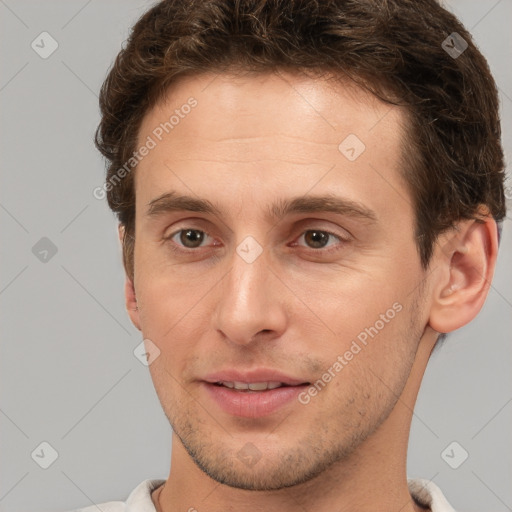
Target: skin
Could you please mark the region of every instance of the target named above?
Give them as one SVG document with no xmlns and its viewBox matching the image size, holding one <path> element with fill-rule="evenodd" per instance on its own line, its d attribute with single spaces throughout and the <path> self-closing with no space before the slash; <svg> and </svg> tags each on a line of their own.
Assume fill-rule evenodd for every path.
<svg viewBox="0 0 512 512">
<path fill-rule="evenodd" d="M 406 112 L 383 103 L 354 86 L 289 72 L 243 76 L 203 74 L 181 80 L 144 119 L 139 132 L 139 145 L 192 95 L 199 103 L 138 165 L 135 177 L 136 202 L 135 273 L 125 279 L 126 306 L 133 323 L 161 352 L 149 367 L 158 397 L 173 428 L 171 468 L 167 482 L 151 495 L 158 511 L 189 510 L 296 511 L 299 503 L 304 510 L 421 511 L 409 495 L 406 479 L 406 455 L 412 412 L 424 371 L 439 332 L 449 332 L 469 322 L 483 305 L 494 270 L 497 249 L 496 224 L 482 209 L 482 222 L 461 221 L 456 229 L 439 237 L 429 269 L 422 268 L 414 236 L 414 213 L 411 196 L 399 170 L 406 126 Z M 269 416 L 252 419 L 227 415 L 205 392 L 200 380 L 209 373 L 226 369 L 274 368 L 307 382 L 316 382 L 351 345 L 352 341 L 397 302 L 402 308 L 306 406 L 294 400 Z M 329 193 L 353 201 L 374 213 L 375 220 L 328 212 L 302 212 L 269 219 L 265 213 L 274 201 Z M 150 201 L 170 191 L 206 199 L 219 206 L 220 215 L 179 210 L 148 215 Z M 367 148 L 355 161 L 349 161 L 337 147 L 350 134 L 356 134 Z M 250 264 L 235 252 L 246 236 L 252 236 L 264 251 Z M 261 456 L 256 464 L 248 466 L 236 454 L 250 442 Z M 310 231 L 333 232 L 325 247 L 316 245 Z M 187 229 L 199 230 L 205 237 L 195 244 L 180 236 Z M 183 248 L 187 253 L 173 252 L 172 247 Z"/>
</svg>

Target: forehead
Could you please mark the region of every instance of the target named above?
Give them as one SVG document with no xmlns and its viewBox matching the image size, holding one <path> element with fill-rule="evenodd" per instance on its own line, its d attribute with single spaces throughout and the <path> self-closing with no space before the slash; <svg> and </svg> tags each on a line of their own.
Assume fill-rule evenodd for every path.
<svg viewBox="0 0 512 512">
<path fill-rule="evenodd" d="M 389 180 L 406 195 L 399 171 L 406 113 L 401 109 L 382 102 L 369 93 L 352 84 L 293 73 L 278 72 L 262 74 L 240 75 L 207 73 L 180 79 L 155 107 L 147 113 L 140 127 L 138 143 L 139 147 L 151 138 L 156 144 L 139 163 L 135 174 L 137 201 L 145 204 L 168 189 L 191 193 L 187 188 L 193 187 L 196 194 L 206 198 L 213 190 L 234 202 L 233 191 L 261 190 L 263 194 L 294 192 L 298 195 L 306 193 L 308 188 L 323 180 L 326 187 L 345 183 L 347 194 L 354 193 L 350 183 L 378 181 L 382 192 L 382 180 Z"/>
<path fill-rule="evenodd" d="M 213 137 L 218 133 L 232 134 L 239 138 L 257 135 L 286 134 L 303 138 L 305 142 L 310 141 L 325 143 L 338 141 L 341 131 L 350 125 L 361 138 L 373 144 L 381 137 L 383 129 L 401 127 L 406 119 L 405 110 L 389 105 L 350 81 L 342 81 L 334 76 L 318 77 L 297 72 L 277 72 L 239 74 L 205 73 L 182 78 L 170 87 L 157 104 L 145 115 L 139 131 L 139 143 L 144 134 L 149 133 L 162 122 L 168 121 L 174 111 L 179 119 L 172 120 L 172 132 L 184 132 L 183 127 L 178 126 L 185 117 L 179 111 L 193 97 L 197 102 L 197 107 L 193 109 L 194 116 L 186 123 L 194 132 L 187 135 Z M 387 119 L 379 131 L 375 129 L 385 117 Z M 394 130 L 389 134 L 391 139 L 394 131 L 399 139 L 402 135 Z M 194 119 L 199 117 L 201 122 L 194 123 Z M 302 124 L 295 123 L 299 117 Z"/>
</svg>

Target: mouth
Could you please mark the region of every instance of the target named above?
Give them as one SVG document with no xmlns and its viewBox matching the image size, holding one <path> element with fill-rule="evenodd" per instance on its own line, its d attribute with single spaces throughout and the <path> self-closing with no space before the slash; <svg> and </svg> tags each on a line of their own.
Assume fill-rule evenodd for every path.
<svg viewBox="0 0 512 512">
<path fill-rule="evenodd" d="M 283 387 L 291 387 L 293 386 L 282 382 L 275 381 L 257 382 L 250 383 L 246 382 L 230 381 L 220 381 L 213 384 L 215 385 L 225 387 L 229 389 L 233 389 L 237 391 L 258 392 L 275 389 Z M 309 383 L 303 383 L 299 385 L 309 385 Z"/>
<path fill-rule="evenodd" d="M 309 386 L 310 382 L 294 379 L 277 372 L 269 371 L 261 371 L 241 373 L 232 371 L 212 375 L 203 380 L 202 384 L 208 398 L 225 413 L 231 416 L 249 418 L 256 418 L 269 416 L 285 408 L 289 408 L 298 403 L 297 396 Z"/>
</svg>

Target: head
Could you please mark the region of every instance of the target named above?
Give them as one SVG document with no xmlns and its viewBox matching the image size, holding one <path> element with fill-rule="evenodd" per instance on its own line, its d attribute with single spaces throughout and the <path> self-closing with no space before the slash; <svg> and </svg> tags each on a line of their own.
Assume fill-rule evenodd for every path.
<svg viewBox="0 0 512 512">
<path fill-rule="evenodd" d="M 251 489 L 279 488 L 306 481 L 362 449 L 392 416 L 400 396 L 414 397 L 425 365 L 438 336 L 466 324 L 481 310 L 493 272 L 497 248 L 496 224 L 505 216 L 503 160 L 496 88 L 486 62 L 459 21 L 434 1 L 233 2 L 226 0 L 181 2 L 160 1 L 137 22 L 101 89 L 102 120 L 96 135 L 97 146 L 109 162 L 105 189 L 110 207 L 118 215 L 126 276 L 126 299 L 132 322 L 161 354 L 149 366 L 160 401 L 181 443 L 200 468 L 220 482 Z M 263 415 L 229 414 L 215 402 L 212 376 L 235 369 L 247 375 L 265 368 L 279 372 L 303 385 L 295 400 Z M 456 59 L 441 43 L 455 31 L 469 45 Z M 259 462 L 248 466 L 239 454 L 255 449 Z"/>
</svg>

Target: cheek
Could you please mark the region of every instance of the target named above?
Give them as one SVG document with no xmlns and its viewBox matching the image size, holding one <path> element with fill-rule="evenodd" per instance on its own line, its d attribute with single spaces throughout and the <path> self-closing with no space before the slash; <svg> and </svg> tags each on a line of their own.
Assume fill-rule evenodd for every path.
<svg viewBox="0 0 512 512">
<path fill-rule="evenodd" d="M 334 338 L 338 337 L 345 340 L 357 338 L 359 334 L 362 341 L 376 331 L 390 331 L 389 327 L 400 315 L 407 297 L 406 288 L 399 279 L 393 279 L 388 272 L 383 272 L 380 277 L 374 272 L 370 274 L 358 271 L 351 274 L 347 272 L 340 272 L 322 281 L 310 280 L 307 276 L 302 281 L 302 289 L 300 298 L 309 309 L 317 314 Z"/>
<path fill-rule="evenodd" d="M 143 337 L 155 344 L 160 352 L 159 358 L 149 366 L 154 380 L 159 375 L 165 379 L 165 375 L 162 370 L 158 375 L 157 370 L 164 365 L 169 371 L 174 372 L 178 362 L 187 357 L 191 344 L 186 342 L 191 338 L 184 335 L 184 328 L 194 316 L 194 309 L 187 299 L 188 295 L 168 281 L 164 282 L 155 275 L 149 275 L 142 271 L 138 276 L 137 296 L 139 304 L 139 318 Z"/>
<path fill-rule="evenodd" d="M 368 324 L 354 335 L 340 336 L 336 346 L 322 347 L 316 355 L 323 360 L 323 373 L 318 376 L 322 382 L 327 382 L 325 391 L 319 392 L 317 406 L 322 409 L 328 407 L 336 411 L 340 421 L 349 421 L 348 429 L 354 421 L 366 424 L 376 423 L 379 418 L 387 415 L 404 389 L 413 364 L 420 335 L 419 329 L 411 328 L 409 313 L 403 305 L 392 312 L 388 313 L 387 322 L 381 318 Z M 320 383 L 316 386 L 320 388 L 324 385 Z"/>
<path fill-rule="evenodd" d="M 212 275 L 203 271 L 202 275 L 177 265 L 171 265 L 165 257 L 165 253 L 160 249 L 147 247 L 136 253 L 136 286 L 137 297 L 142 305 L 141 312 L 141 319 L 143 326 L 153 329 L 158 328 L 159 337 L 178 325 L 182 319 L 186 319 L 190 313 L 194 314 L 195 306 L 200 306 L 198 301 L 212 285 L 210 283 Z"/>
<path fill-rule="evenodd" d="M 190 406 L 193 399 L 190 393 L 183 393 L 184 384 L 178 370 L 173 367 L 173 360 L 177 355 L 162 351 L 159 357 L 149 365 L 149 369 L 153 385 L 163 410 L 173 426 L 177 414 L 181 411 L 187 410 Z"/>
<path fill-rule="evenodd" d="M 323 371 L 342 377 L 333 379 L 343 396 L 351 396 L 342 392 L 345 385 L 355 393 L 360 386 L 375 390 L 372 395 L 385 393 L 386 386 L 399 392 L 410 371 L 425 321 L 415 303 L 414 280 L 409 275 L 409 280 L 388 278 L 385 272 L 378 281 L 361 274 L 358 279 L 341 281 L 329 284 L 329 288 L 314 296 L 309 295 L 309 300 L 322 305 L 320 309 L 323 321 L 329 328 L 329 335 L 324 338 L 318 337 L 314 338 L 312 332 L 302 331 L 308 341 L 311 357 L 322 362 Z M 364 397 L 360 397 L 361 404 L 365 402 Z"/>
</svg>

